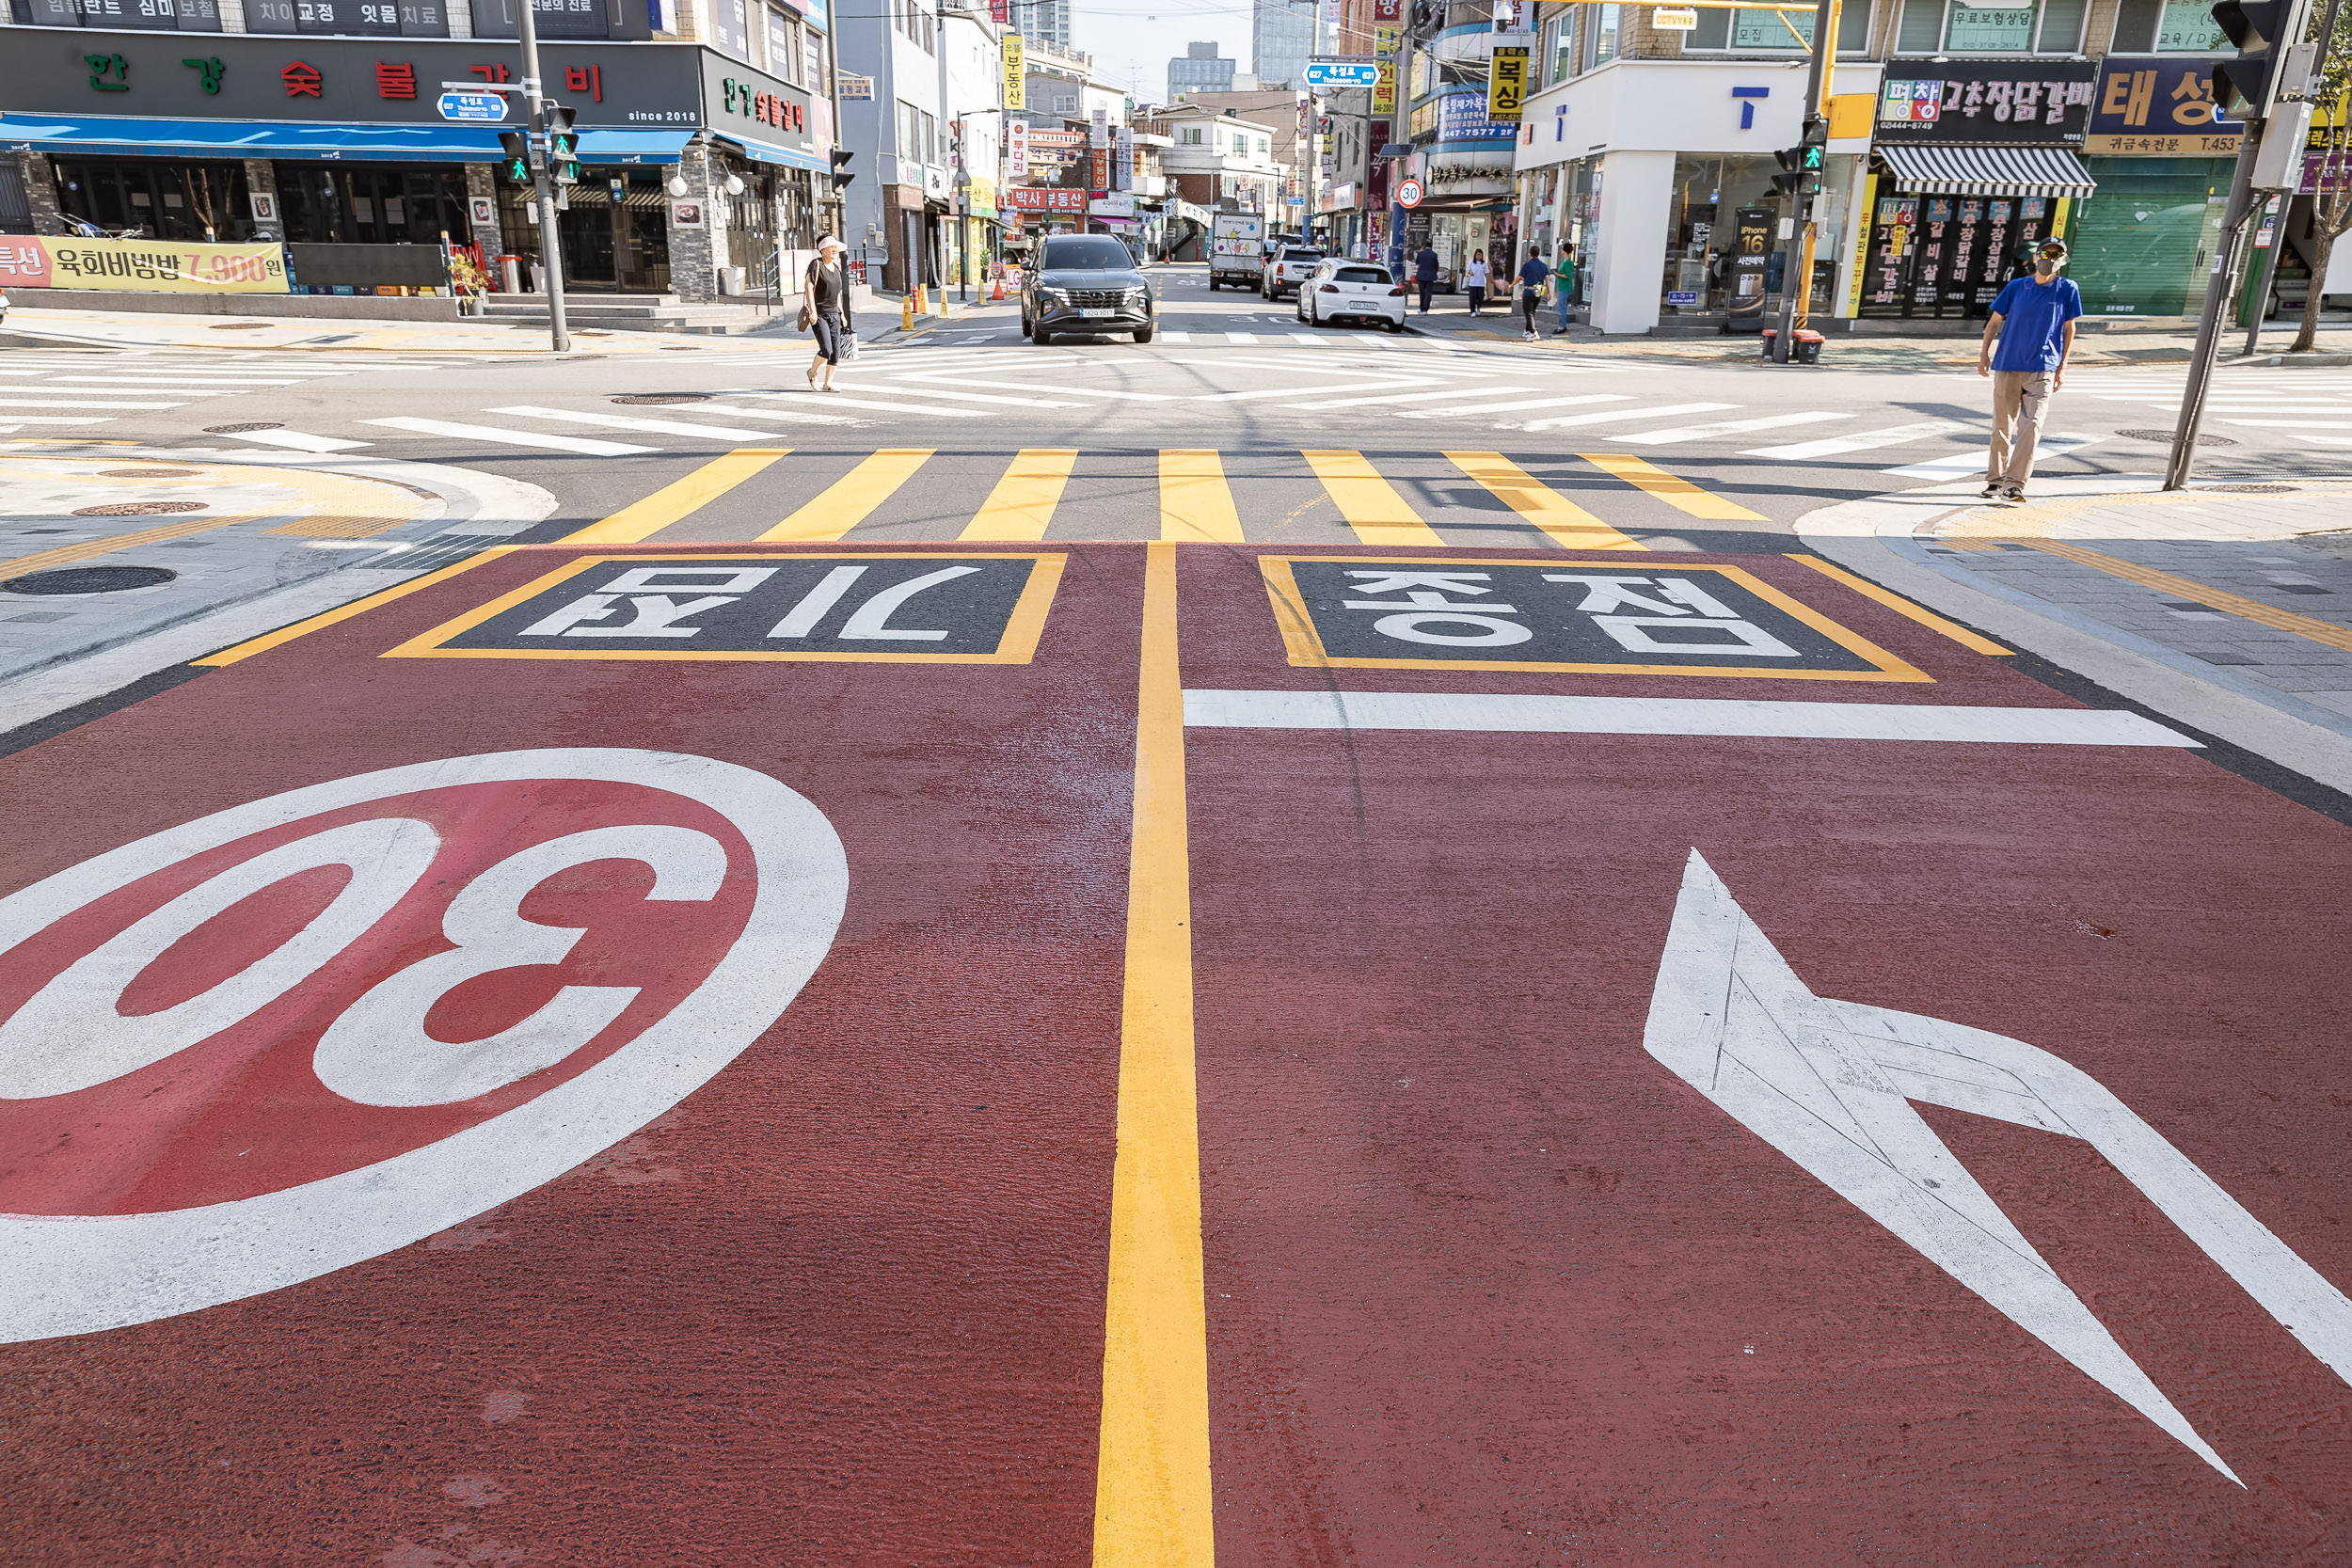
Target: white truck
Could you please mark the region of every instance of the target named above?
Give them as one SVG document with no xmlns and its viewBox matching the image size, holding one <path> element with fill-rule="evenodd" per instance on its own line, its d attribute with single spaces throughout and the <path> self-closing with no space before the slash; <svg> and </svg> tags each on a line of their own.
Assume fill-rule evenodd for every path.
<svg viewBox="0 0 2352 1568">
<path fill-rule="evenodd" d="M 1229 284 L 1253 291 L 1261 288 L 1265 259 L 1264 245 L 1265 230 L 1263 215 L 1234 213 L 1212 214 L 1209 267 L 1209 286 L 1212 291 Z"/>
</svg>

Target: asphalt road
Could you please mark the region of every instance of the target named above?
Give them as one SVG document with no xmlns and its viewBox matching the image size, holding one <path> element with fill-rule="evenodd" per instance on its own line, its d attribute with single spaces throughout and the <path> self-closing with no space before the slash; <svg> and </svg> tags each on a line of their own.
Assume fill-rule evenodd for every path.
<svg viewBox="0 0 2352 1568">
<path fill-rule="evenodd" d="M 2341 956 L 2352 940 L 2352 838 L 2245 758 L 1804 552 L 1790 524 L 1819 504 L 1949 480 L 1981 427 L 1974 377 L 1787 370 L 1315 334 L 1171 284 L 1170 342 L 1034 349 L 971 321 L 874 351 L 834 398 L 796 388 L 801 357 L 701 350 L 572 363 L 260 358 L 90 371 L 23 364 L 27 432 L 182 450 L 198 437 L 478 467 L 547 487 L 557 514 L 345 605 L 208 649 L 57 718 L 0 760 L 0 1562 L 760 1564 L 1189 1568 L 1685 1563 L 2340 1562 L 2352 1345 Z M 2161 394 L 2161 372 L 2111 371 L 2069 389 L 2067 472 L 2153 460 L 2115 432 Z M 2224 458 L 2275 475 L 2277 429 L 2329 416 L 2270 412 Z"/>
</svg>

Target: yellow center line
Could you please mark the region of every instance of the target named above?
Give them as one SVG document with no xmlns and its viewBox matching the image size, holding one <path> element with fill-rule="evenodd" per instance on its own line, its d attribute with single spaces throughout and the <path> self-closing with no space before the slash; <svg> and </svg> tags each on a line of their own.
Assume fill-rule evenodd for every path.
<svg viewBox="0 0 2352 1568">
<path fill-rule="evenodd" d="M 683 478 L 645 497 L 608 517 L 566 536 L 562 543 L 578 545 L 637 543 L 652 537 L 761 471 L 788 452 L 789 449 L 746 448 L 737 448 L 712 460 Z"/>
<path fill-rule="evenodd" d="M 1461 470 L 1504 502 L 1557 544 L 1571 550 L 1643 550 L 1645 546 L 1537 480 L 1497 451 L 1451 451 L 1444 453 Z"/>
<path fill-rule="evenodd" d="M 1891 610 L 1978 653 L 1995 656 L 2009 656 L 2010 650 L 1820 558 L 1792 553 L 1789 558 L 1839 582 Z"/>
<path fill-rule="evenodd" d="M 1093 1562 L 1095 1568 L 1213 1568 L 1214 1553 L 1182 685 L 1178 659 L 1175 547 L 1158 542 L 1147 546 L 1131 856 Z"/>
<path fill-rule="evenodd" d="M 932 455 L 932 449 L 878 449 L 823 492 L 758 536 L 757 542 L 829 543 L 838 541 L 888 499 Z"/>
<path fill-rule="evenodd" d="M 1017 452 L 1008 469 L 959 538 L 964 541 L 1042 541 L 1079 454 L 1075 449 L 1025 449 Z"/>
<path fill-rule="evenodd" d="M 1634 455 L 1579 453 L 1582 459 L 1692 516 L 1715 520 L 1765 521 L 1762 515 L 1707 491 Z"/>
<path fill-rule="evenodd" d="M 1222 468 L 1219 453 L 1214 450 L 1163 450 L 1160 453 L 1161 506 L 1161 537 L 1163 541 L 1244 543 L 1241 524 Z"/>
<path fill-rule="evenodd" d="M 1374 546 L 1442 546 L 1445 542 L 1359 451 L 1343 450 L 1302 451 L 1303 455 L 1361 543 Z"/>
<path fill-rule="evenodd" d="M 2024 538 L 2012 542 L 2070 560 L 2150 589 L 2201 604 L 2336 649 L 2352 651 L 2352 629 L 2280 609 L 2257 600 L 2065 542 L 2044 538 Z"/>
</svg>

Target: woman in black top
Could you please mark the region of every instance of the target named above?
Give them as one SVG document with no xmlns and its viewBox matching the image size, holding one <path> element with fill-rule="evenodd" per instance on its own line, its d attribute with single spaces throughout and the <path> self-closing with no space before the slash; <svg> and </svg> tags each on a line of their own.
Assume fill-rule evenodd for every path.
<svg viewBox="0 0 2352 1568">
<path fill-rule="evenodd" d="M 806 310 L 818 348 L 807 375 L 812 388 L 828 392 L 836 390 L 832 381 L 840 358 L 843 336 L 851 330 L 847 276 L 841 261 L 845 247 L 839 239 L 828 234 L 818 241 L 817 259 L 811 262 L 806 275 Z M 824 376 L 821 385 L 818 382 L 820 366 Z"/>
</svg>

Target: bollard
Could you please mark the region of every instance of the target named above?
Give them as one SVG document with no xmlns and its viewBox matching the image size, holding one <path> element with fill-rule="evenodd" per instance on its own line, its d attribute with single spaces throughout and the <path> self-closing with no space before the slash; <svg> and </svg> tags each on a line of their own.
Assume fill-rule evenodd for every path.
<svg viewBox="0 0 2352 1568">
<path fill-rule="evenodd" d="M 911 293 L 902 298 L 902 315 L 901 331 L 910 331 L 914 328 L 915 317 L 914 303 L 914 294 Z"/>
</svg>

